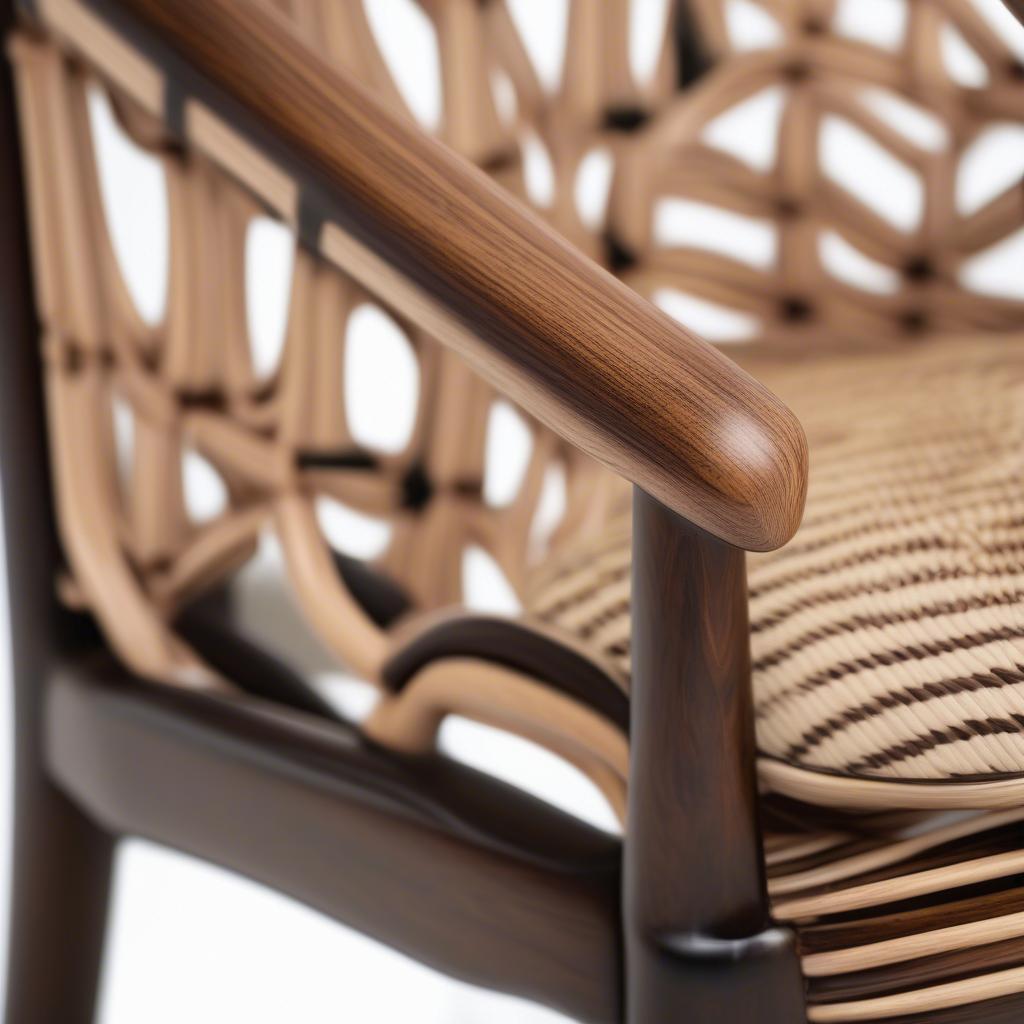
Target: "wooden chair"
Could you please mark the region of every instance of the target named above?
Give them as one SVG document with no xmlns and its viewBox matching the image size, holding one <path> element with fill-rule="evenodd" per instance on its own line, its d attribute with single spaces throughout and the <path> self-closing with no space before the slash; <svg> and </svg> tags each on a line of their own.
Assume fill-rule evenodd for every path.
<svg viewBox="0 0 1024 1024">
<path fill-rule="evenodd" d="M 586 1021 L 1009 1023 L 1024 1013 L 1024 471 L 1024 302 L 977 293 L 966 267 L 1024 225 L 1020 181 L 966 214 L 955 203 L 956 170 L 990 124 L 1024 121 L 1024 76 L 1010 49 L 967 0 L 909 0 L 903 42 L 892 50 L 844 36 L 831 0 L 761 0 L 778 40 L 751 53 L 735 47 L 719 0 L 673 4 L 654 74 L 638 82 L 626 59 L 626 3 L 572 3 L 561 87 L 542 89 L 503 0 L 421 0 L 439 38 L 444 104 L 435 140 L 417 126 L 377 47 L 362 5 L 319 0 L 3 0 L 0 300 L 3 476 L 15 661 L 16 819 L 7 1024 L 88 1021 L 93 1010 L 115 839 L 138 834 L 242 872 L 456 977 L 535 1000 Z M 105 218 L 86 106 L 91 87 L 106 92 L 125 132 L 163 163 L 171 236 L 167 310 L 158 326 L 143 320 L 124 281 Z M 231 615 L 231 579 L 273 531 L 304 618 L 340 663 L 381 690 L 374 712 L 357 727 Z M 457 713 L 545 744 L 591 778 L 623 821 L 622 841 L 434 751 L 439 725 Z M 387 311 L 414 348 L 422 384 L 410 441 L 400 453 L 371 450 L 353 434 L 344 403 L 344 324 L 368 301 Z M 248 225 L 265 214 L 290 225 L 298 240 L 281 365 L 261 377 L 247 339 L 243 263 Z M 910 169 L 923 196 L 917 222 L 894 227 L 829 174 L 816 140 L 831 115 L 843 117 Z M 770 225 L 772 258 L 752 267 L 727 246 L 668 245 L 651 229 L 656 206 L 675 196 Z M 516 496 L 500 507 L 484 500 L 484 429 L 499 393 L 528 416 L 533 452 Z M 775 159 L 764 169 L 708 143 L 714 119 L 769 86 L 784 96 Z M 726 356 L 646 301 L 673 287 L 741 313 L 751 338 Z M 322 496 L 388 521 L 392 543 L 373 565 L 332 550 L 316 522 Z M 488 551 L 522 599 L 520 617 L 465 610 L 457 561 L 470 543 Z M 226 510 L 206 523 L 189 518 L 180 467 L 191 449 L 215 466 L 226 486 Z M 606 211 L 588 221 L 572 200 L 582 161 L 598 148 L 616 164 Z M 941 145 L 909 138 L 864 99 L 881 88 L 940 127 Z M 522 148 L 532 134 L 551 152 L 552 194 L 531 213 Z M 952 30 L 970 43 L 986 73 L 981 84 L 957 82 L 941 59 L 941 39 Z M 552 466 L 565 478 L 565 514 L 556 532 L 537 540 L 537 504 Z M 875 266 L 869 284 L 839 276 L 823 240 L 837 238 Z M 132 419 L 131 464 L 119 460 L 112 420 L 116 402 Z"/>
</svg>

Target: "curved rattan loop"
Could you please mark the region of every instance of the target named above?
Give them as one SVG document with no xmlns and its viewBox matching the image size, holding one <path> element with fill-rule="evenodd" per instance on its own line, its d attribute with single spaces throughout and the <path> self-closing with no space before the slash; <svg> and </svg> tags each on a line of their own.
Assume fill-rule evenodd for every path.
<svg viewBox="0 0 1024 1024">
<path fill-rule="evenodd" d="M 231 576 L 273 532 L 304 617 L 341 664 L 377 683 L 389 658 L 434 617 L 378 624 L 343 575 L 316 518 L 320 499 L 332 499 L 389 525 L 392 539 L 375 567 L 399 583 L 420 611 L 457 605 L 463 598 L 459 560 L 470 544 L 487 551 L 528 604 L 538 590 L 557 608 L 572 589 L 545 560 L 547 549 L 603 532 L 623 504 L 623 485 L 531 421 L 532 453 L 517 493 L 501 508 L 484 501 L 485 433 L 496 395 L 454 356 L 367 286 L 303 247 L 297 247 L 284 352 L 272 374 L 258 374 L 251 354 L 245 292 L 245 250 L 250 225 L 268 211 L 294 225 L 298 220 L 298 185 L 200 102 L 187 105 L 185 149 L 164 126 L 164 83 L 152 67 L 71 2 L 39 5 L 62 16 L 64 41 L 113 53 L 100 79 L 50 41 L 18 34 L 11 42 L 24 132 L 57 511 L 68 571 L 57 586 L 64 601 L 93 613 L 114 650 L 137 674 L 179 685 L 230 690 L 171 625 L 182 606 Z M 572 242 L 647 296 L 676 288 L 752 317 L 763 354 L 894 344 L 928 331 L 1018 331 L 1024 324 L 1024 302 L 976 294 L 965 282 L 964 267 L 1024 226 L 1024 192 L 1015 184 L 968 211 L 957 208 L 957 177 L 971 148 L 994 123 L 1024 120 L 1019 61 L 967 0 L 908 3 L 903 38 L 893 49 L 844 36 L 835 0 L 755 0 L 777 28 L 778 42 L 751 53 L 737 46 L 722 0 L 690 0 L 704 47 L 719 65 L 684 93 L 671 12 L 649 78 L 638 82 L 628 56 L 628 3 L 572 0 L 562 76 L 553 90 L 542 85 L 505 0 L 478 4 L 420 0 L 438 38 L 441 75 L 439 137 L 534 207 Z M 1018 841 L 1024 778 L 913 782 L 839 776 L 761 757 L 758 773 L 768 811 L 780 797 L 830 808 L 840 823 L 815 831 L 769 835 L 766 860 L 775 916 L 801 928 L 812 1021 L 850 1022 L 940 1011 L 1024 991 L 1024 967 L 988 964 L 986 950 L 1024 934 L 1016 882 L 1024 868 Z M 397 692 L 386 690 L 364 728 L 374 740 L 413 755 L 433 749 L 443 719 L 459 714 L 515 733 L 552 749 L 590 778 L 622 819 L 626 802 L 629 742 L 621 727 L 549 684 L 482 658 L 442 657 L 417 669 Z M 88 89 L 104 89 L 127 136 L 159 160 L 167 186 L 170 232 L 168 300 L 160 323 L 146 323 L 133 302 L 108 231 L 87 115 Z M 346 326 L 364 303 L 380 307 L 409 344 L 422 384 L 409 440 L 400 452 L 372 451 L 356 442 L 346 410 Z M 367 85 L 390 111 L 412 119 L 360 1 L 261 0 L 278 9 L 311 45 Z M 920 217 L 911 227 L 892 223 L 830 175 L 818 143 L 827 120 L 839 118 L 905 167 L 923 196 Z M 681 198 L 768 225 L 775 242 L 771 260 L 754 266 L 730 252 L 660 242 L 653 221 L 661 201 Z M 586 550 L 609 610 L 586 624 L 607 676 L 628 678 L 628 565 L 620 565 L 619 538 Z M 784 94 L 773 160 L 766 169 L 715 146 L 708 129 L 722 116 L 772 87 Z M 182 481 L 182 461 L 191 450 L 206 458 L 225 483 L 226 509 L 207 522 L 191 520 Z M 879 292 L 837 276 L 822 254 L 822 237 L 834 236 L 888 273 L 893 283 Z M 576 194 L 583 162 L 598 152 L 614 167 L 606 209 L 584 214 Z M 545 547 L 533 530 L 546 478 L 555 467 L 566 475 L 566 513 Z M 910 105 L 941 128 L 942 143 L 927 146 L 879 112 L 878 93 Z M 941 53 L 944 32 L 965 39 L 985 70 L 984 85 L 957 82 Z M 538 197 L 524 174 L 528 147 L 546 150 L 552 173 L 550 196 Z M 937 918 L 956 892 L 994 891 L 954 925 Z M 129 410 L 132 453 L 119 452 L 114 407 Z M 956 978 L 936 977 L 936 963 L 960 955 Z M 826 528 L 814 520 L 801 535 L 812 546 Z M 868 823 L 863 812 L 914 810 Z M 932 812 L 966 811 L 952 822 Z M 839 998 L 831 984 L 860 994 Z"/>
<path fill-rule="evenodd" d="M 427 609 L 461 600 L 460 553 L 473 543 L 489 552 L 514 585 L 521 585 L 536 542 L 532 528 L 546 472 L 557 463 L 567 475 L 567 525 L 583 523 L 594 504 L 596 470 L 551 433 L 531 423 L 532 457 L 513 501 L 499 509 L 483 501 L 484 435 L 495 394 L 449 352 L 395 316 L 420 366 L 420 398 L 409 442 L 398 455 L 366 451 L 354 441 L 345 412 L 344 354 L 347 318 L 364 303 L 387 304 L 301 248 L 295 258 L 285 345 L 277 371 L 264 380 L 255 372 L 247 332 L 244 285 L 244 251 L 248 228 L 262 207 L 206 157 L 181 157 L 133 100 L 118 102 L 122 125 L 159 158 L 166 177 L 171 231 L 167 306 L 161 324 L 145 324 L 128 294 L 106 226 L 87 122 L 85 92 L 97 85 L 47 44 L 21 39 L 14 43 L 33 179 L 42 318 L 47 324 L 57 477 L 74 583 L 66 587 L 98 615 L 125 661 L 147 677 L 210 677 L 165 624 L 180 603 L 222 579 L 253 554 L 260 532 L 277 529 L 297 596 L 327 647 L 356 672 L 375 680 L 389 642 L 339 576 L 314 514 L 320 495 L 392 524 L 392 540 L 379 565 Z M 189 522 L 181 479 L 183 454 L 190 447 L 207 459 L 226 483 L 229 507 L 212 523 Z M 131 465 L 119 474 L 111 420 L 114 395 L 134 414 Z M 415 476 L 429 503 L 410 506 L 410 480 Z"/>
<path fill-rule="evenodd" d="M 384 696 L 363 727 L 369 736 L 389 747 L 411 753 L 423 753 L 433 749 L 442 721 L 449 715 L 459 715 L 512 732 L 546 746 L 582 771 L 602 792 L 621 821 L 625 813 L 625 782 L 628 769 L 628 739 L 618 727 L 586 706 L 522 674 L 485 660 L 453 657 L 433 662 L 417 672 L 396 696 Z"/>
</svg>

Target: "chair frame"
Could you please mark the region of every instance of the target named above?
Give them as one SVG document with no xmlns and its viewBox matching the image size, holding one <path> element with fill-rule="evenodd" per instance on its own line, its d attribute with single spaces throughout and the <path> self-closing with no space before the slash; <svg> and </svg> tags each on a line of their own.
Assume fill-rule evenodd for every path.
<svg viewBox="0 0 1024 1024">
<path fill-rule="evenodd" d="M 300 242 L 372 280 L 410 319 L 430 327 L 529 412 L 635 484 L 634 664 L 629 815 L 623 844 L 495 780 L 437 757 L 409 758 L 380 749 L 352 730 L 257 701 L 180 690 L 135 678 L 98 644 L 94 627 L 60 607 L 52 584 L 61 561 L 55 536 L 17 127 L 9 65 L 0 82 L 0 211 L 8 228 L 0 239 L 0 429 L 15 667 L 16 825 L 7 1022 L 87 1020 L 94 1008 L 115 840 L 138 834 L 236 869 L 459 978 L 538 1000 L 583 1020 L 640 1024 L 674 1018 L 786 1024 L 804 1019 L 804 994 L 793 934 L 769 919 L 758 814 L 743 550 L 783 544 L 798 525 L 806 481 L 806 451 L 800 425 L 767 390 L 577 253 L 441 147 L 375 110 L 361 90 L 305 53 L 272 19 L 237 0 L 42 0 L 38 5 L 2 0 L 0 30 L 39 18 L 52 32 L 70 12 L 129 40 L 161 73 L 160 118 L 192 141 L 195 98 L 289 173 L 278 213 L 298 227 Z M 394 899 L 396 877 L 423 895 L 414 905 Z M 273 673 L 274 666 L 252 660 L 252 673 Z"/>
</svg>

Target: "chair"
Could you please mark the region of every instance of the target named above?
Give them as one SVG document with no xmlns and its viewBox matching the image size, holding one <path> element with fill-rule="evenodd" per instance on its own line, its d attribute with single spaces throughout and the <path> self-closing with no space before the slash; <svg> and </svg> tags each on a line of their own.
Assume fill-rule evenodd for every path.
<svg viewBox="0 0 1024 1024">
<path fill-rule="evenodd" d="M 114 843 L 140 834 L 242 872 L 456 977 L 536 1000 L 584 1021 L 1001 1023 L 1024 1013 L 1024 448 L 1024 302 L 984 286 L 985 258 L 1024 226 L 1021 175 L 966 212 L 957 201 L 958 170 L 993 125 L 1024 122 L 1024 74 L 1009 45 L 969 0 L 907 0 L 901 42 L 893 48 L 849 36 L 830 0 L 760 0 L 776 35 L 753 51 L 737 46 L 720 0 L 672 3 L 653 74 L 638 82 L 626 55 L 628 4 L 572 3 L 561 87 L 542 88 L 504 0 L 421 0 L 438 38 L 444 101 L 434 140 L 416 124 L 360 4 L 317 0 L 28 0 L 3 4 L 3 233 L 0 288 L 3 472 L 16 685 L 16 828 L 8 1023 L 88 1020 L 93 1008 Z M 105 91 L 125 132 L 160 159 L 167 182 L 171 242 L 166 314 L 157 326 L 141 317 L 121 273 L 104 212 L 86 102 L 93 88 Z M 380 688 L 374 711 L 357 726 L 233 615 L 231 582 L 269 530 L 279 541 L 291 590 L 311 628 L 339 663 Z M 621 840 L 436 752 L 439 726 L 457 713 L 542 743 L 588 775 L 623 822 Z M 346 416 L 344 325 L 367 302 L 385 310 L 415 352 L 421 386 L 409 441 L 390 453 L 362 444 Z M 284 354 L 269 374 L 255 367 L 246 333 L 244 247 L 249 224 L 267 214 L 291 226 L 297 241 Z M 896 224 L 879 214 L 816 142 L 837 124 L 889 154 L 912 183 Z M 501 505 L 486 501 L 484 433 L 498 394 L 523 411 L 533 448 L 517 492 Z M 714 143 L 715 122 L 765 90 L 774 90 L 778 128 L 773 158 L 759 163 Z M 332 548 L 316 518 L 325 497 L 389 522 L 390 545 L 370 564 Z M 465 608 L 457 561 L 469 544 L 486 550 L 520 596 L 521 615 L 482 614 Z M 676 291 L 726 312 L 742 340 L 725 355 L 649 302 Z M 658 235 L 653 212 L 667 200 L 710 208 L 727 228 L 703 246 Z M 184 502 L 182 460 L 197 451 L 224 480 L 225 510 L 198 522 Z M 595 151 L 615 164 L 605 210 L 585 216 L 573 198 L 582 165 Z M 538 533 L 538 507 L 552 471 L 564 482 L 565 510 L 556 530 Z M 525 173 L 533 139 L 550 152 L 551 185 L 539 204 Z M 975 55 L 977 80 L 953 74 L 942 48 L 951 36 Z M 734 234 L 773 240 L 759 261 L 738 254 Z M 114 414 L 132 421 L 131 453 L 119 456 Z"/>
</svg>

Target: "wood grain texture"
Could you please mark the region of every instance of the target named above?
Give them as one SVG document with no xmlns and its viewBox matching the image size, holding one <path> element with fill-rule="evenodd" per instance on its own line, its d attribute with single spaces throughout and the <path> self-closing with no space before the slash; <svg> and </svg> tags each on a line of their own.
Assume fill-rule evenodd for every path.
<svg viewBox="0 0 1024 1024">
<path fill-rule="evenodd" d="M 784 544 L 799 523 L 805 489 L 806 449 L 801 426 L 779 401 L 736 366 L 593 264 L 483 175 L 411 126 L 389 115 L 365 91 L 314 56 L 277 18 L 240 0 L 122 0 L 116 6 L 134 13 L 289 147 L 305 165 L 340 225 L 453 312 L 479 342 L 463 353 L 477 369 L 530 412 L 687 519 L 734 545 L 759 550 Z"/>
<path fill-rule="evenodd" d="M 627 1020 L 632 1024 L 682 1019 L 702 1024 L 723 1020 L 764 1024 L 796 1024 L 804 1019 L 803 988 L 792 931 L 771 926 L 758 813 L 744 553 L 693 527 L 648 495 L 635 488 L 633 520 L 631 754 L 624 893 L 627 975 Z"/>
<path fill-rule="evenodd" d="M 619 921 L 620 848 L 618 841 L 503 783 L 440 757 L 404 758 L 368 743 L 355 728 L 247 697 L 215 697 L 147 683 L 122 669 L 110 655 L 98 648 L 65 660 L 45 683 L 49 768 L 74 801 L 114 833 L 145 836 L 231 869 L 279 890 L 441 971 L 470 982 L 517 994 L 593 1024 L 611 1024 L 620 1020 Z M 85 1020 L 84 1015 L 10 1017 L 10 1023 Z"/>
</svg>

